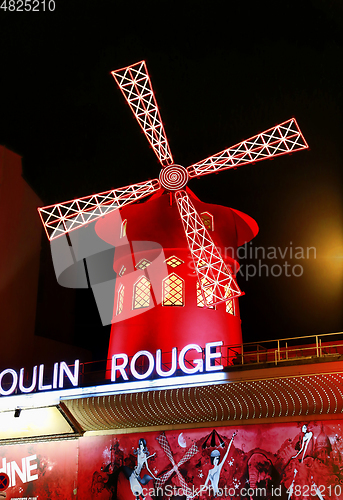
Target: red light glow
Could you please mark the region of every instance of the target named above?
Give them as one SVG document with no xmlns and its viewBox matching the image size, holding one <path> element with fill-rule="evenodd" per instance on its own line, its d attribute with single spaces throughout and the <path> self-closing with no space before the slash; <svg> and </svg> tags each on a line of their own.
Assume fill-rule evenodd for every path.
<svg viewBox="0 0 343 500">
<path fill-rule="evenodd" d="M 160 189 L 176 192 L 176 199 L 188 244 L 196 269 L 203 298 L 207 306 L 212 307 L 216 304 L 234 299 L 242 294 L 229 268 L 223 261 L 201 219 L 185 191 L 176 191 L 185 187 L 189 178 L 195 177 L 286 154 L 309 148 L 294 118 L 284 122 L 230 148 L 186 168 L 180 165 L 174 165 L 173 160 L 145 62 L 141 60 L 139 63 L 111 72 L 159 160 L 162 166 L 160 180 L 156 179 L 94 195 L 38 209 L 47 234 L 50 240 L 91 222 L 114 210 L 119 209 L 151 194 Z"/>
</svg>

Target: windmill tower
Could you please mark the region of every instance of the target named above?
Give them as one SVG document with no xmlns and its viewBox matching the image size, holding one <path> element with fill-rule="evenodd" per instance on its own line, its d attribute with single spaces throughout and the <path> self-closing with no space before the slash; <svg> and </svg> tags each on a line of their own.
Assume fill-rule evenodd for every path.
<svg viewBox="0 0 343 500">
<path fill-rule="evenodd" d="M 221 341 L 225 344 L 241 344 L 241 334 L 238 299 L 242 293 L 234 277 L 238 267 L 235 256 L 238 247 L 252 239 L 257 234 L 258 226 L 252 218 L 234 209 L 203 203 L 186 187 L 189 179 L 308 148 L 295 119 L 291 119 L 234 146 L 186 168 L 174 163 L 145 63 L 145 61 L 111 72 L 148 140 L 162 167 L 159 178 L 94 195 L 42 208 L 39 212 L 47 234 L 52 243 L 94 223 L 94 230 L 101 239 L 114 247 L 114 272 L 111 321 L 112 325 L 108 355 L 124 352 L 130 356 L 141 350 L 153 351 L 159 349 L 167 352 L 187 344 L 203 345 L 207 342 Z M 134 203 L 150 196 L 144 203 Z"/>
</svg>

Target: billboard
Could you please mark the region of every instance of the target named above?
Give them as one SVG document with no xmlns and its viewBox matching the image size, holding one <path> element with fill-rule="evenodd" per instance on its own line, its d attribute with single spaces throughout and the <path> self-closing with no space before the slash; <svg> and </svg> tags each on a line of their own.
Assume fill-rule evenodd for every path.
<svg viewBox="0 0 343 500">
<path fill-rule="evenodd" d="M 8 500 L 71 500 L 77 498 L 77 470 L 78 444 L 77 440 L 42 442 L 0 446 L 0 472 L 6 472 L 10 479 L 10 485 L 6 492 Z"/>
<path fill-rule="evenodd" d="M 87 436 L 74 440 L 39 442 L 1 447 L 0 472 L 5 472 L 9 475 L 11 483 L 7 491 L 7 500 L 134 500 L 141 499 L 180 500 L 220 498 L 233 499 L 277 499 L 288 500 L 323 499 L 343 500 L 343 422 L 338 420 L 244 425 L 163 431 L 143 432 Z"/>
<path fill-rule="evenodd" d="M 227 498 L 248 499 L 301 499 L 314 498 L 322 500 L 328 498 L 343 499 L 343 466 L 342 461 L 343 445 L 342 422 L 330 420 L 323 422 L 243 425 L 245 426 L 176 430 L 171 431 L 84 437 L 80 441 L 79 480 L 79 498 L 108 500 L 153 499 Z"/>
</svg>

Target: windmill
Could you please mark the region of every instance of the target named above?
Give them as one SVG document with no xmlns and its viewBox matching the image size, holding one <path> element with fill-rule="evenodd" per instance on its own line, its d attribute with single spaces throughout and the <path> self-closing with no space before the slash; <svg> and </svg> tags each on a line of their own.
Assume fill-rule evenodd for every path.
<svg viewBox="0 0 343 500">
<path fill-rule="evenodd" d="M 187 167 L 174 163 L 147 69 L 145 60 L 134 64 L 112 72 L 114 78 L 158 159 L 161 165 L 161 170 L 158 178 L 66 202 L 39 208 L 39 213 L 48 238 L 52 241 L 77 229 L 99 219 L 112 212 L 123 208 L 158 192 L 167 192 L 177 207 L 190 254 L 192 258 L 203 303 L 206 307 L 213 308 L 220 304 L 239 297 L 242 293 L 236 281 L 234 271 L 229 264 L 225 262 L 195 206 L 186 186 L 190 179 L 219 172 L 251 163 L 309 148 L 294 118 L 288 120 L 225 150 Z"/>
</svg>

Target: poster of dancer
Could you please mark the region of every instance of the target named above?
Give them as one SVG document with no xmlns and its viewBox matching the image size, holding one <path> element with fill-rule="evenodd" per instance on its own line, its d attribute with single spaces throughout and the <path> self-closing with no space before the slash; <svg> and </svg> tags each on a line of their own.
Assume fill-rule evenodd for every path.
<svg viewBox="0 0 343 500">
<path fill-rule="evenodd" d="M 12 481 L 6 495 L 9 500 L 72 500 L 78 499 L 97 500 L 207 500 L 213 499 L 264 500 L 343 500 L 343 421 L 331 420 L 269 424 L 258 424 L 189 429 L 84 436 L 79 439 L 9 445 L 0 447 L 0 472 L 6 472 Z"/>
<path fill-rule="evenodd" d="M 162 500 L 181 500 L 223 498 L 251 500 L 259 498 L 268 500 L 279 498 L 283 500 L 328 499 L 343 500 L 343 422 L 328 420 L 321 422 L 317 421 L 252 425 L 184 430 L 85 437 L 80 440 L 79 475 L 79 492 L 81 497 L 93 500 L 147 500 L 156 498 Z"/>
</svg>

